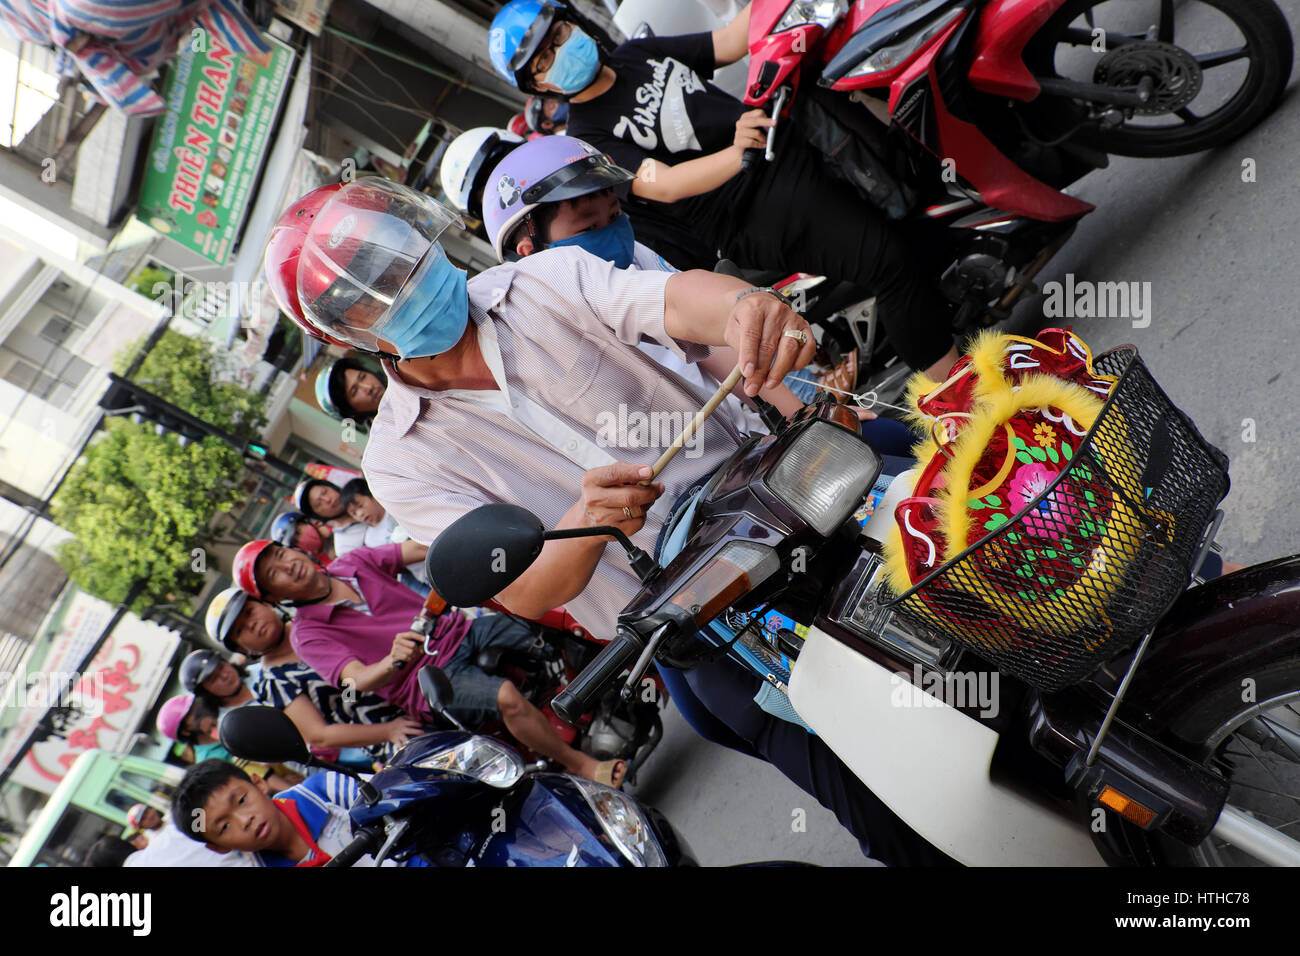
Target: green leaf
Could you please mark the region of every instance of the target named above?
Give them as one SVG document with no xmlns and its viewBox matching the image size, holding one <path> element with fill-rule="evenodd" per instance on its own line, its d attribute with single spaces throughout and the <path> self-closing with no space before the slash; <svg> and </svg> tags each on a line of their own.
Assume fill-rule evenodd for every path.
<svg viewBox="0 0 1300 956">
<path fill-rule="evenodd" d="M 998 507 L 1002 507 L 1002 501 L 1000 497 L 994 494 L 988 494 L 983 500 L 991 506 Z"/>
<path fill-rule="evenodd" d="M 1049 559 L 1055 559 L 1059 557 L 1059 553 L 1053 549 L 1047 549 L 1042 552 L 1044 558 Z"/>
<path fill-rule="evenodd" d="M 1017 460 L 1025 464 L 1029 464 L 1033 463 L 1033 458 L 1027 453 L 1023 451 L 1017 451 L 1016 456 Z"/>
<path fill-rule="evenodd" d="M 1054 448 L 1048 447 L 1046 450 L 1047 458 L 1054 464 L 1059 463 L 1060 457 Z"/>
<path fill-rule="evenodd" d="M 1018 436 L 1013 436 L 1011 440 L 1011 445 L 1021 450 L 1027 450 L 1027 446 L 1024 440 Z"/>
<path fill-rule="evenodd" d="M 981 510 L 986 506 L 978 499 L 970 499 L 967 503 L 970 510 Z"/>
<path fill-rule="evenodd" d="M 1040 446 L 1034 446 L 1029 449 L 1029 451 L 1033 458 L 1040 462 L 1045 462 L 1047 458 L 1046 452 Z"/>
<path fill-rule="evenodd" d="M 1063 443 L 1061 446 L 1061 453 L 1066 460 L 1072 460 L 1073 454 L 1071 446 Z"/>
<path fill-rule="evenodd" d="M 1006 515 L 999 513 L 995 513 L 984 523 L 983 527 L 987 530 L 993 530 L 1006 524 L 1009 520 Z"/>
</svg>

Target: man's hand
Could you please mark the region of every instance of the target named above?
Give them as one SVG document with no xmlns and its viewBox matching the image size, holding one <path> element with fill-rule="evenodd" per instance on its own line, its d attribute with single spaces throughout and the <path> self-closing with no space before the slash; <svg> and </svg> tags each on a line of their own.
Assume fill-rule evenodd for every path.
<svg viewBox="0 0 1300 956">
<path fill-rule="evenodd" d="M 763 109 L 753 109 L 742 114 L 737 121 L 734 146 L 741 150 L 752 148 L 766 149 L 766 130 L 773 125 L 773 121 L 767 115 Z"/>
<path fill-rule="evenodd" d="M 409 664 L 419 659 L 424 654 L 424 638 L 420 635 L 413 632 L 402 632 L 395 637 L 389 657 L 394 664 L 400 663 Z"/>
<path fill-rule="evenodd" d="M 776 388 L 790 370 L 804 367 L 816 354 L 816 344 L 810 326 L 779 297 L 768 293 L 752 293 L 740 297 L 731 311 L 724 332 L 726 343 L 737 351 L 745 384 L 745 394 L 752 398 L 763 388 Z M 792 333 L 802 333 L 802 342 Z"/>
<path fill-rule="evenodd" d="M 616 526 L 630 537 L 644 526 L 646 510 L 666 491 L 662 482 L 640 487 L 638 482 L 649 478 L 652 471 L 651 467 L 621 462 L 616 463 L 589 470 L 584 474 L 579 504 L 586 527 L 605 526 Z"/>
</svg>

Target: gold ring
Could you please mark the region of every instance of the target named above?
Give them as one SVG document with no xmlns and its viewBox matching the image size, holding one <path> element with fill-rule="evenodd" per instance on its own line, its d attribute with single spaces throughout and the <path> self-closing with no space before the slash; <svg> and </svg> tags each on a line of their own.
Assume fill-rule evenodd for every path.
<svg viewBox="0 0 1300 956">
<path fill-rule="evenodd" d="M 807 344 L 807 334 L 802 330 L 788 329 L 783 332 L 783 336 L 795 339 L 802 344 Z"/>
<path fill-rule="evenodd" d="M 629 506 L 624 506 L 622 510 L 625 515 L 626 519 L 632 519 L 633 515 L 631 510 Z"/>
</svg>

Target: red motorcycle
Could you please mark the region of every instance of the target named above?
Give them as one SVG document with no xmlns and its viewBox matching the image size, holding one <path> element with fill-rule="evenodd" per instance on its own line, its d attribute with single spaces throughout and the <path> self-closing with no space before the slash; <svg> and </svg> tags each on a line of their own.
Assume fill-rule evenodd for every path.
<svg viewBox="0 0 1300 956">
<path fill-rule="evenodd" d="M 821 149 L 830 165 L 915 238 L 947 297 L 960 306 L 955 321 L 958 332 L 1007 319 L 1011 304 L 1034 288 L 1031 281 L 1093 206 L 1062 191 L 1087 173 L 1107 165 L 1109 154 L 1149 157 L 1182 155 L 1223 144 L 1253 128 L 1276 106 L 1290 76 L 1294 49 L 1287 19 L 1271 0 L 874 0 L 753 0 L 746 104 L 765 107 L 778 120 L 769 133 L 765 159 L 771 160 L 793 111 L 799 110 L 801 133 Z M 864 366 L 880 367 L 884 345 L 870 308 L 843 312 Z"/>
</svg>

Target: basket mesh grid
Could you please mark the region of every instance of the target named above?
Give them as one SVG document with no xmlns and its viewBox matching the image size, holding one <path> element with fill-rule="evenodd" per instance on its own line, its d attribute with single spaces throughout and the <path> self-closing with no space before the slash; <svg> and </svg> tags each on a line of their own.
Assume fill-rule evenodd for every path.
<svg viewBox="0 0 1300 956">
<path fill-rule="evenodd" d="M 1093 426 L 1067 467 L 1025 509 L 891 602 L 891 610 L 913 627 L 951 639 L 1040 690 L 1048 693 L 1076 683 L 1105 661 L 1116 656 L 1151 629 L 1187 584 L 1203 534 L 1228 489 L 1227 458 L 1203 439 L 1191 421 L 1168 400 L 1132 347 L 1119 347 L 1096 358 L 1095 371 L 1120 378 Z"/>
</svg>

